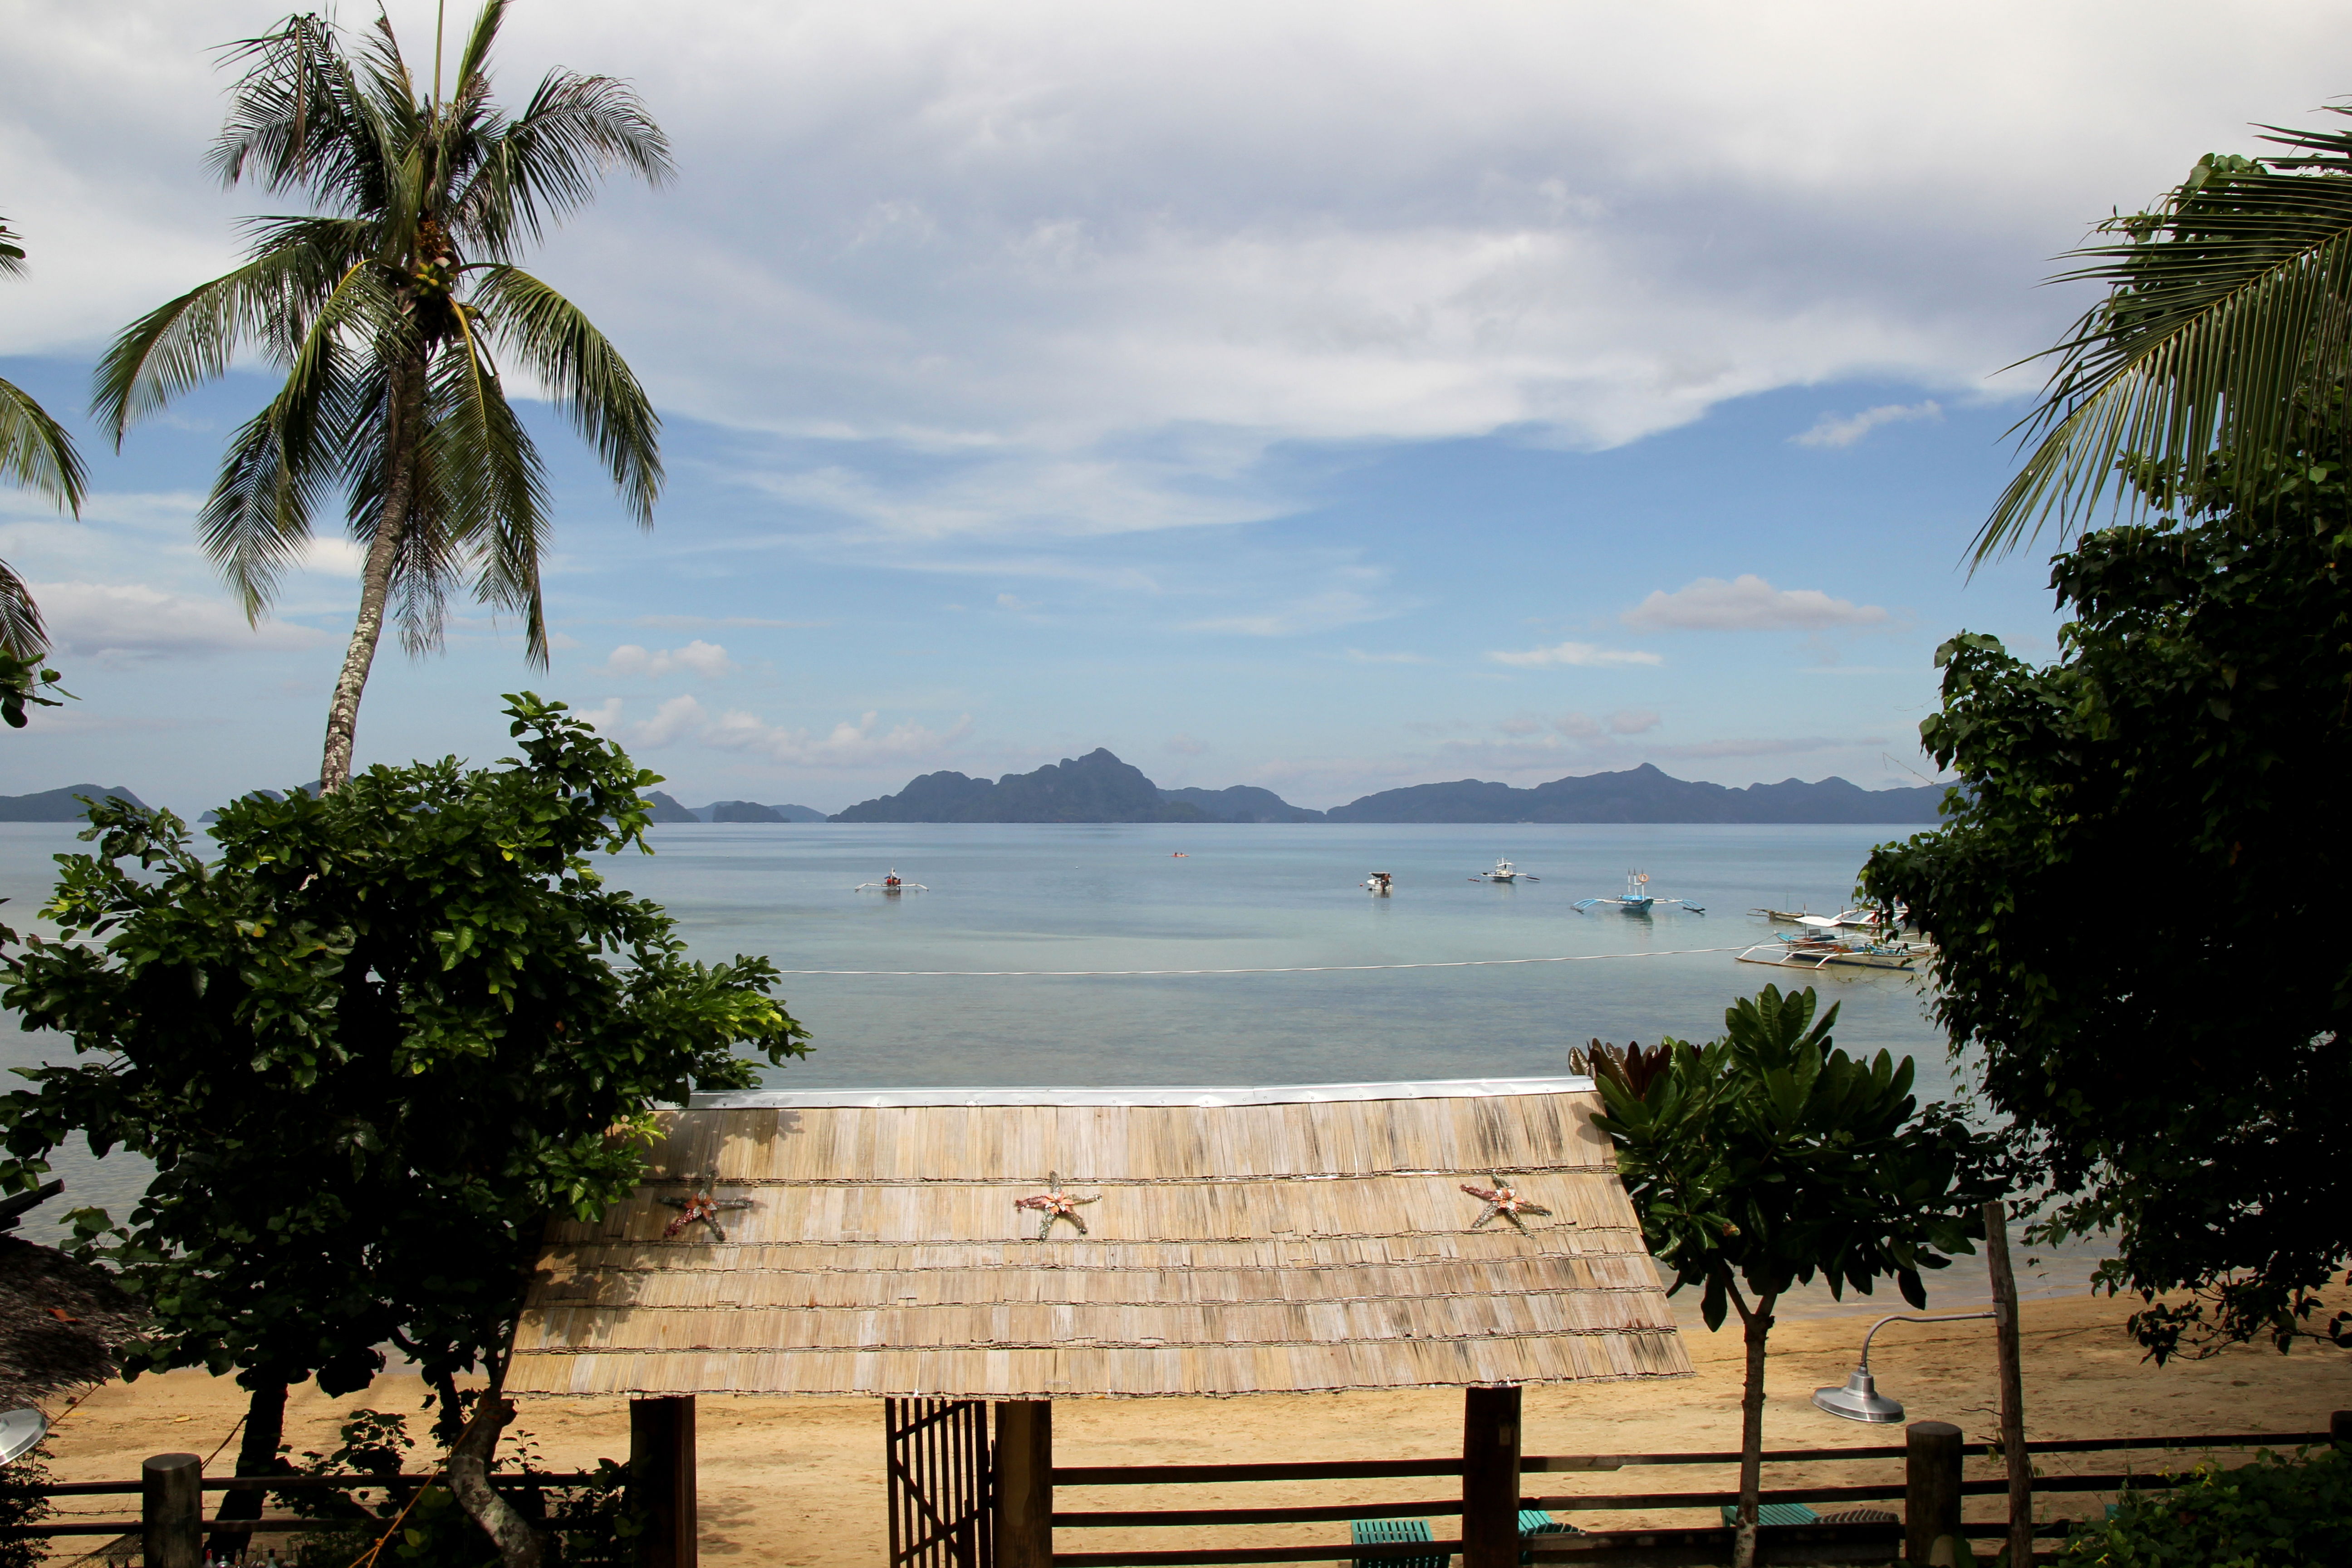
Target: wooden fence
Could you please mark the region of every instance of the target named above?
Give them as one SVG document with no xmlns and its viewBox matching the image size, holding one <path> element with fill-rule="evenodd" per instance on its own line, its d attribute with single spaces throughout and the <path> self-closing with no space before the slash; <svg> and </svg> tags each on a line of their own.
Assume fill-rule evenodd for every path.
<svg viewBox="0 0 2352 1568">
<path fill-rule="evenodd" d="M 1969 1496 L 2007 1496 L 2006 1479 L 1965 1479 L 1958 1428 L 1923 1421 L 1897 1446 L 1769 1450 L 1765 1464 L 1902 1460 L 1903 1469 L 1884 1482 L 1767 1487 L 1760 1502 L 1851 1506 L 1900 1501 L 1903 1521 L 1766 1526 L 1759 1529 L 1760 1563 L 1927 1561 L 1926 1544 L 1943 1533 L 1997 1542 L 2008 1538 L 2006 1521 L 1962 1521 L 1959 1506 Z M 1465 1503 L 1460 1495 L 1401 1498 L 1399 1501 L 1181 1509 L 1053 1510 L 1055 1531 L 1136 1528 L 1205 1531 L 1220 1527 L 1463 1516 Z M 1181 1466 L 1055 1467 L 1054 1488 L 1232 1484 L 1465 1477 L 1463 1458 Z M 1612 1472 L 1643 1467 L 1732 1466 L 1740 1455 L 1729 1452 L 1520 1457 L 1521 1507 L 1560 1514 L 1717 1510 L 1738 1500 L 1736 1490 L 1691 1489 L 1539 1494 L 1528 1478 L 1548 1474 Z M 1528 1537 L 1518 1542 L 1520 1562 L 1660 1568 L 1729 1562 L 1734 1531 L 1720 1525 L 1603 1530 Z M 1158 1568 L 1464 1556 L 1465 1542 L 1433 1531 L 1433 1541 L 1360 1545 L 1335 1541 L 1297 1546 L 1052 1551 L 1052 1568 Z M 2141 1451 L 2190 1452 L 2260 1446 L 2279 1448 L 2352 1439 L 2352 1412 L 2338 1412 L 2330 1431 L 2181 1436 L 2029 1443 L 2033 1456 Z M 2108 1492 L 2170 1484 L 2160 1475 L 2102 1472 L 2037 1476 L 2036 1495 Z M 2063 1537 L 2069 1524 L 2062 1519 L 2035 1525 L 2039 1537 Z"/>
</svg>

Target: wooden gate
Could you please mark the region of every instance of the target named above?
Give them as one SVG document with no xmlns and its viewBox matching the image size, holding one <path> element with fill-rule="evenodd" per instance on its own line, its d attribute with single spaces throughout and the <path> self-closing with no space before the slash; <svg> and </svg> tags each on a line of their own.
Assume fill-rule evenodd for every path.
<svg viewBox="0 0 2352 1568">
<path fill-rule="evenodd" d="M 893 1398 L 885 1400 L 889 1563 L 895 1568 L 992 1568 L 993 1540 L 990 1506 L 992 1466 L 987 1403 L 981 1401 Z"/>
</svg>

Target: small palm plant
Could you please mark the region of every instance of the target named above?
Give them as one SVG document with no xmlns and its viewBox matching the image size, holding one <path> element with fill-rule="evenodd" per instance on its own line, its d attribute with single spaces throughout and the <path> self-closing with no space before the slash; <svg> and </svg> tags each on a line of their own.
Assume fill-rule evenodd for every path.
<svg viewBox="0 0 2352 1568">
<path fill-rule="evenodd" d="M 359 705 L 387 613 L 398 616 L 404 645 L 419 655 L 439 646 L 448 593 L 468 583 L 477 600 L 520 615 L 531 663 L 548 657 L 539 563 L 551 522 L 541 457 L 507 395 L 499 358 L 533 378 L 597 452 L 640 526 L 648 526 L 662 478 L 656 414 L 625 360 L 574 305 L 514 263 L 519 249 L 594 195 L 599 175 L 614 166 L 658 184 L 671 173 L 667 140 L 625 82 L 553 69 L 511 117 L 493 103 L 488 66 L 508 0 L 486 0 L 459 54 L 452 91 L 441 92 L 438 33 L 431 93 L 419 92 L 387 20 L 350 53 L 333 25 L 306 14 L 227 51 L 244 68 L 210 162 L 225 181 L 309 196 L 314 214 L 252 219 L 253 244 L 244 264 L 141 317 L 109 349 L 98 371 L 94 406 L 119 446 L 131 422 L 226 371 L 239 350 L 255 350 L 286 372 L 276 396 L 236 433 L 198 522 L 200 542 L 256 619 L 310 538 L 311 510 L 340 489 L 352 537 L 366 548 L 358 618 L 331 705 L 320 778 L 329 791 L 349 780 Z"/>
</svg>

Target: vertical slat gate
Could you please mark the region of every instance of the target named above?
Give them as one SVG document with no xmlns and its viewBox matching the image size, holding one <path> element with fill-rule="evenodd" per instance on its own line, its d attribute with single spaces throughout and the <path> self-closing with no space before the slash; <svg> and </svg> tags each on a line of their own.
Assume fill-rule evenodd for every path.
<svg viewBox="0 0 2352 1568">
<path fill-rule="evenodd" d="M 889 1563 L 892 1568 L 993 1568 L 993 1538 L 990 1504 L 991 1461 L 987 1405 L 979 1401 L 893 1398 L 885 1400 Z"/>
</svg>

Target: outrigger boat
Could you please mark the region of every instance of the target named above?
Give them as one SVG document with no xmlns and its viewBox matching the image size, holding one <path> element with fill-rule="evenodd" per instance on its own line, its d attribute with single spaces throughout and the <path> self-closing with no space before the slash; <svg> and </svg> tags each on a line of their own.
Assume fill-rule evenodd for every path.
<svg viewBox="0 0 2352 1568">
<path fill-rule="evenodd" d="M 1648 888 L 1649 874 L 1629 870 L 1626 891 L 1622 896 L 1614 898 L 1595 898 L 1580 900 L 1572 907 L 1580 911 L 1586 911 L 1601 905 L 1616 905 L 1628 914 L 1647 914 L 1656 907 L 1679 907 L 1692 913 L 1706 913 L 1704 907 L 1681 899 L 1659 899 L 1651 894 Z"/>
<path fill-rule="evenodd" d="M 1385 897 L 1391 894 L 1393 879 L 1392 874 L 1386 872 L 1373 872 L 1360 886 L 1375 896 Z"/>
<path fill-rule="evenodd" d="M 903 880 L 893 867 L 881 882 L 860 884 L 855 890 L 874 890 L 891 895 L 900 894 L 907 891 L 929 890 L 924 885 Z"/>
<path fill-rule="evenodd" d="M 1481 880 L 1494 883 L 1507 884 L 1517 880 L 1539 881 L 1540 878 L 1517 870 L 1507 858 L 1498 858 L 1494 868 L 1467 879 Z"/>
<path fill-rule="evenodd" d="M 1757 945 L 1739 953 L 1736 961 L 1817 971 L 1832 966 L 1909 971 L 1931 951 L 1926 944 L 1899 941 L 1839 939 L 1811 931 L 1783 935 L 1773 942 Z"/>
<path fill-rule="evenodd" d="M 1751 915 L 1779 922 L 1799 924 L 1820 930 L 1846 929 L 1876 932 L 1885 927 L 1877 910 L 1851 909 L 1843 910 L 1835 916 L 1816 915 L 1806 911 L 1789 911 L 1760 908 L 1749 911 Z"/>
</svg>

